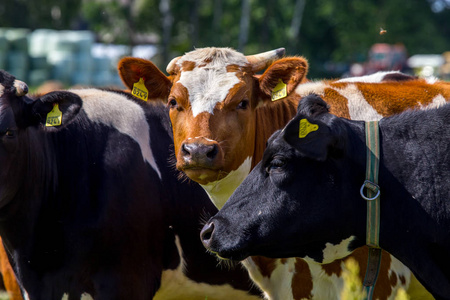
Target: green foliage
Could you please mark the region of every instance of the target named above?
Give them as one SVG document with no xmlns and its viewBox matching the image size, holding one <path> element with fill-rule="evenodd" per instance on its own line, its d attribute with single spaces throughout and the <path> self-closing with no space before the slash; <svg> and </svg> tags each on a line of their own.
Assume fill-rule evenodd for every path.
<svg viewBox="0 0 450 300">
<path fill-rule="evenodd" d="M 344 282 L 344 286 L 340 295 L 342 300 L 359 300 L 365 298 L 365 292 L 361 281 L 359 277 L 359 266 L 355 259 L 350 258 L 345 261 L 345 264 L 342 275 Z"/>
<path fill-rule="evenodd" d="M 404 44 L 410 55 L 422 53 L 440 53 L 450 50 L 450 2 L 446 0 L 423 0 L 415 1 L 393 0 L 350 0 L 346 1 L 324 0 L 250 0 L 250 9 L 248 37 L 243 53 L 250 54 L 285 46 L 288 55 L 304 55 L 311 64 L 310 77 L 330 75 L 323 72 L 322 65 L 327 61 L 350 63 L 364 59 L 371 45 L 382 42 L 391 44 L 400 43 Z M 132 45 L 139 43 L 158 43 L 163 51 L 161 67 L 171 58 L 198 47 L 213 46 L 225 46 L 237 48 L 241 32 L 240 23 L 242 16 L 242 1 L 238 0 L 82 0 L 16 0 L 0 2 L 0 27 L 75 29 L 82 24 L 95 31 L 103 42 L 120 43 Z M 162 14 L 161 3 L 168 3 L 170 7 L 167 15 Z M 292 28 L 294 16 L 300 16 L 299 28 Z M 387 34 L 379 35 L 380 28 L 387 29 Z M 301 3 L 305 4 L 302 11 L 298 11 Z M 432 8 L 440 7 L 439 12 L 433 12 Z M 151 34 L 160 39 L 148 39 Z M 163 32 L 168 32 L 165 39 Z"/>
</svg>

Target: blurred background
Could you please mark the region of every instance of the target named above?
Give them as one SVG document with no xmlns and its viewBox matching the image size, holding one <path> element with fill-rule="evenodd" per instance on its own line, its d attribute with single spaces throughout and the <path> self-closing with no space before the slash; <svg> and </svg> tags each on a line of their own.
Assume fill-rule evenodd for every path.
<svg viewBox="0 0 450 300">
<path fill-rule="evenodd" d="M 49 80 L 55 80 L 63 85 L 122 86 L 116 70 L 117 61 L 126 54 L 153 60 L 163 71 L 171 58 L 197 48 L 211 46 L 231 47 L 248 55 L 281 47 L 286 48 L 287 55 L 301 55 L 308 59 L 310 66 L 309 79 L 333 78 L 368 74 L 381 70 L 400 70 L 425 77 L 434 76 L 450 81 L 450 0 L 349 0 L 345 1 L 325 0 L 96 0 L 16 0 L 0 2 L 0 68 L 8 71 L 31 86 L 37 86 Z"/>
</svg>

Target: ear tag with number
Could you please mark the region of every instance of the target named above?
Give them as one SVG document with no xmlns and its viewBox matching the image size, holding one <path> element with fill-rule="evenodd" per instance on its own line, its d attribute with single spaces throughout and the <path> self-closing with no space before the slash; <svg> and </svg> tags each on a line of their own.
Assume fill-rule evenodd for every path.
<svg viewBox="0 0 450 300">
<path fill-rule="evenodd" d="M 47 115 L 46 122 L 45 126 L 49 127 L 52 126 L 57 126 L 61 125 L 62 121 L 62 113 L 59 109 L 59 105 L 58 103 L 54 103 L 53 108 Z"/>
<path fill-rule="evenodd" d="M 299 125 L 299 138 L 305 138 L 310 132 L 317 131 L 319 127 L 317 124 L 312 124 L 306 119 L 301 119 Z"/>
<path fill-rule="evenodd" d="M 277 85 L 274 88 L 272 92 L 272 101 L 275 101 L 286 97 L 287 95 L 286 85 L 280 78 L 279 81 Z"/>
<path fill-rule="evenodd" d="M 140 80 L 138 82 L 134 83 L 132 93 L 133 95 L 142 100 L 147 101 L 148 97 L 148 91 L 144 83 L 144 82 L 143 78 L 140 78 Z"/>
</svg>

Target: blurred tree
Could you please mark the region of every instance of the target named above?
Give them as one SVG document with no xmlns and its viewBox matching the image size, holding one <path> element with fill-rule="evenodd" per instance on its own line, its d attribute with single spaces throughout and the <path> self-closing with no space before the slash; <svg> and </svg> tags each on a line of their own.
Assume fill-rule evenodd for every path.
<svg viewBox="0 0 450 300">
<path fill-rule="evenodd" d="M 309 1 L 302 0 L 122 0 L 22 0 L 0 1 L 0 27 L 46 28 L 61 29 L 88 28 L 97 33 L 102 42 L 133 44 L 155 44 L 160 45 L 159 66 L 164 67 L 171 58 L 198 47 L 213 46 L 226 46 L 241 50 L 247 54 L 251 54 L 285 46 L 288 55 L 304 55 L 311 64 L 310 77 L 331 76 L 324 72 L 324 62 L 330 61 L 347 63 L 363 60 L 372 44 L 382 42 L 391 43 L 404 43 L 410 55 L 421 53 L 440 53 L 450 49 L 450 0 L 427 0 L 415 1 L 393 0 L 350 0 L 346 1 L 324 0 Z M 387 30 L 387 34 L 379 35 L 380 27 Z"/>
<path fill-rule="evenodd" d="M 0 27 L 28 28 L 31 29 L 43 28 L 64 29 L 68 29 L 77 24 L 76 22 L 80 14 L 80 10 L 81 2 L 78 0 L 64 0 L 60 1 L 52 0 L 16 0 L 14 1 L 0 1 Z"/>
</svg>

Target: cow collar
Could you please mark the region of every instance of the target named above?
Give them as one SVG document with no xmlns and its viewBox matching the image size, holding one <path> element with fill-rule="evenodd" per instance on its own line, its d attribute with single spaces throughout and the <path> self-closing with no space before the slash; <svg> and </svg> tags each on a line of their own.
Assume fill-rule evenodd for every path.
<svg viewBox="0 0 450 300">
<path fill-rule="evenodd" d="M 367 204 L 366 233 L 366 243 L 369 247 L 369 253 L 366 273 L 363 284 L 366 292 L 366 299 L 372 299 L 373 293 L 379 270 L 381 259 L 381 249 L 379 245 L 380 215 L 380 189 L 378 185 L 379 162 L 380 154 L 379 129 L 378 121 L 365 122 L 365 132 L 367 152 L 366 153 L 366 178 L 360 190 L 360 194 Z M 364 193 L 365 188 L 367 189 L 367 197 Z"/>
</svg>

